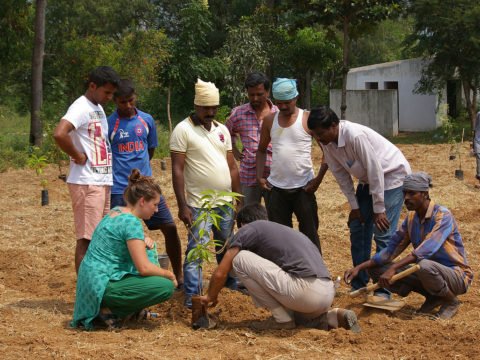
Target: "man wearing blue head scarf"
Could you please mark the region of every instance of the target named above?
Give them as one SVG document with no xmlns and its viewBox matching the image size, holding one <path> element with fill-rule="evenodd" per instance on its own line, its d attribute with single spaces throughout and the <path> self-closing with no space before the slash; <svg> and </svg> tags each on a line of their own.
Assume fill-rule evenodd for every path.
<svg viewBox="0 0 480 360">
<path fill-rule="evenodd" d="M 292 215 L 295 214 L 299 224 L 299 230 L 304 234 L 321 250 L 318 232 L 318 210 L 315 193 L 319 186 L 327 169 L 326 165 L 322 165 L 319 174 L 315 177 L 311 158 L 312 138 L 312 133 L 307 126 L 308 112 L 297 107 L 298 90 L 295 79 L 279 78 L 273 83 L 272 93 L 279 111 L 266 117 L 263 122 L 261 130 L 261 135 L 256 158 L 257 180 L 259 186 L 270 191 L 270 200 L 267 206 L 269 220 L 292 227 Z M 270 174 L 267 179 L 263 177 L 267 148 L 271 141 L 272 147 L 272 161 Z"/>
</svg>

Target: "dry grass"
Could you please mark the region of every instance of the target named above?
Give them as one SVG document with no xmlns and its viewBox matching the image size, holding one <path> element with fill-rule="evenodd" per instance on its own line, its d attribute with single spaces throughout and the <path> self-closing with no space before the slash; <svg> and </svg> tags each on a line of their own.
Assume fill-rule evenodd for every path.
<svg viewBox="0 0 480 360">
<path fill-rule="evenodd" d="M 2 190 L 0 198 L 4 208 L 0 217 L 0 353 L 3 359 L 37 358 L 42 359 L 60 358 L 79 359 L 97 358 L 112 359 L 303 359 L 311 358 L 334 359 L 456 359 L 479 358 L 480 352 L 475 344 L 480 330 L 480 290 L 476 281 L 467 294 L 460 296 L 463 304 L 458 315 L 451 321 L 441 322 L 413 316 L 413 310 L 421 304 L 423 297 L 412 295 L 406 299 L 407 304 L 400 312 L 393 314 L 362 308 L 359 300 L 346 297 L 347 287 L 342 287 L 334 305 L 352 308 L 359 316 L 363 332 L 357 336 L 342 330 L 327 332 L 301 329 L 276 332 L 252 332 L 248 327 L 249 321 L 268 317 L 268 312 L 254 307 L 250 299 L 240 294 L 223 290 L 217 312 L 221 320 L 220 328 L 213 331 L 192 331 L 189 326 L 190 313 L 183 308 L 180 293 L 171 301 L 158 307 L 160 318 L 117 332 L 98 331 L 90 333 L 67 328 L 73 308 L 75 286 L 73 224 L 69 197 L 65 184 L 56 178 L 57 174 L 53 166 L 46 170 L 50 185 L 50 206 L 40 207 L 40 186 L 30 170 L 9 171 L 0 175 Z M 448 145 L 400 145 L 415 170 L 425 170 L 432 174 L 436 186 L 432 191 L 432 198 L 452 209 L 464 239 L 470 263 L 477 274 L 479 269 L 480 249 L 480 192 L 474 189 L 474 159 L 464 156 L 465 182 L 457 181 L 453 175 L 458 163 L 448 160 Z M 325 259 L 333 275 L 340 275 L 350 264 L 347 223 L 348 204 L 329 173 L 317 194 L 321 222 L 320 233 Z M 154 161 L 154 173 L 161 182 L 174 216 L 177 211 L 170 183 L 170 174 L 160 171 L 159 161 Z M 157 238 L 161 249 L 164 243 L 159 232 L 153 232 L 152 236 Z M 183 226 L 178 223 L 182 239 L 187 238 Z M 315 149 L 317 163 L 320 154 Z"/>
</svg>

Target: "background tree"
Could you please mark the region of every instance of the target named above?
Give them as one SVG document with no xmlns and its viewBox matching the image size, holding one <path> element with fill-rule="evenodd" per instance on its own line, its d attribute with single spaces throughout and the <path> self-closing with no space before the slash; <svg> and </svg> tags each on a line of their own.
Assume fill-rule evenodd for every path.
<svg viewBox="0 0 480 360">
<path fill-rule="evenodd" d="M 261 38 L 260 29 L 254 25 L 250 19 L 246 18 L 236 27 L 229 27 L 228 34 L 224 45 L 220 53 L 221 58 L 223 59 L 228 70 L 225 75 L 225 86 L 224 90 L 231 101 L 233 107 L 241 104 L 245 97 L 244 81 L 247 75 L 253 71 L 260 71 L 265 72 L 268 62 L 268 58 L 267 49 Z"/>
<path fill-rule="evenodd" d="M 197 0 L 191 0 L 179 13 L 179 26 L 180 32 L 177 38 L 173 39 L 173 44 L 169 61 L 161 73 L 161 78 L 167 86 L 167 109 L 170 131 L 172 126 L 172 118 L 171 111 L 172 97 L 175 97 L 175 101 L 181 106 L 190 110 L 193 106 L 194 85 L 198 76 L 204 80 L 214 82 L 218 79 L 221 79 L 225 71 L 225 67 L 220 58 L 216 57 L 211 49 L 207 40 L 213 30 L 211 14 L 205 1 Z"/>
<path fill-rule="evenodd" d="M 321 25 L 306 25 L 297 19 L 303 19 L 302 14 L 296 12 L 296 7 L 290 8 L 287 2 L 277 1 L 264 5 L 260 5 L 252 15 L 243 18 L 246 30 L 256 34 L 251 36 L 250 41 L 255 41 L 257 52 L 250 49 L 242 49 L 238 46 L 232 46 L 228 49 L 232 55 L 237 53 L 236 58 L 241 58 L 250 51 L 254 57 L 260 51 L 265 54 L 263 61 L 259 59 L 255 61 L 258 65 L 256 70 L 262 70 L 266 64 L 265 72 L 273 80 L 277 77 L 289 77 L 297 79 L 300 96 L 299 104 L 304 107 L 310 108 L 313 93 L 317 102 L 320 94 L 323 102 L 328 100 L 328 85 L 330 78 L 329 74 L 337 64 L 339 52 L 338 42 L 334 36 L 330 36 Z M 244 43 L 249 44 L 248 39 Z M 249 61 L 244 59 L 243 62 Z"/>
<path fill-rule="evenodd" d="M 444 88 L 446 81 L 457 78 L 461 80 L 465 97 L 467 109 L 473 129 L 477 107 L 477 97 L 480 86 L 480 22 L 480 2 L 472 0 L 417 0 L 411 3 L 411 13 L 415 20 L 414 32 L 409 39 L 410 46 L 419 54 L 424 57 L 428 65 L 425 69 L 418 87 L 419 92 L 430 92 L 434 89 L 440 89 Z"/>
<path fill-rule="evenodd" d="M 289 40 L 289 58 L 287 61 L 293 65 L 298 83 L 301 105 L 307 109 L 311 109 L 312 89 L 312 82 L 315 77 L 316 73 L 323 74 L 334 68 L 340 57 L 340 48 L 334 39 L 329 38 L 325 30 L 317 30 L 315 27 L 306 27 L 297 30 Z"/>
<path fill-rule="evenodd" d="M 30 108 L 30 97 L 31 93 L 30 88 L 31 83 L 30 78 L 32 59 L 32 49 L 34 30 L 35 7 L 31 3 L 24 0 L 2 0 L 1 4 L 0 19 L 0 68 L 2 71 L 2 80 L 0 83 L 0 104 L 8 106 L 18 112 L 23 114 L 27 113 Z"/>
<path fill-rule="evenodd" d="M 35 34 L 32 58 L 32 69 L 31 114 L 30 139 L 30 144 L 36 146 L 41 146 L 43 137 L 42 122 L 40 115 L 43 98 L 43 65 L 45 42 L 45 12 L 47 1 L 45 0 L 36 0 L 35 17 Z"/>
<path fill-rule="evenodd" d="M 358 38 L 370 28 L 375 26 L 384 19 L 396 16 L 400 13 L 404 0 L 307 0 L 293 2 L 301 8 L 303 21 L 316 21 L 327 26 L 332 26 L 341 31 L 343 38 L 342 86 L 341 107 L 341 118 L 346 118 L 346 85 L 349 68 L 350 47 L 352 39 Z"/>
<path fill-rule="evenodd" d="M 411 58 L 417 56 L 411 49 L 405 48 L 405 40 L 412 34 L 414 22 L 412 17 L 402 17 L 395 19 L 387 19 L 379 23 L 378 26 L 367 32 L 360 37 L 352 40 L 350 52 L 350 67 L 357 67 Z"/>
</svg>

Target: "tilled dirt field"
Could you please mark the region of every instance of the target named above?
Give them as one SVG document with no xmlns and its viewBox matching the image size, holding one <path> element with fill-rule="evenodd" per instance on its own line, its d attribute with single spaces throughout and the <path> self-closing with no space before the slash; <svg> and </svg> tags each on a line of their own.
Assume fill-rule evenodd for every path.
<svg viewBox="0 0 480 360">
<path fill-rule="evenodd" d="M 40 359 L 62 358 L 75 359 L 337 359 L 480 359 L 480 348 L 476 345 L 480 332 L 480 290 L 477 282 L 461 297 L 462 305 L 457 316 L 452 321 L 435 321 L 413 315 L 413 311 L 422 303 L 423 297 L 412 295 L 406 298 L 406 307 L 394 314 L 378 310 L 363 308 L 360 299 L 349 299 L 347 286 L 342 285 L 333 305 L 352 308 L 359 316 L 362 333 L 353 334 L 342 329 L 329 332 L 303 329 L 255 332 L 249 328 L 250 321 L 269 317 L 268 311 L 253 307 L 250 297 L 223 289 L 219 304 L 215 310 L 221 322 L 215 331 L 195 331 L 190 328 L 190 312 L 182 308 L 182 294 L 176 294 L 172 300 L 154 309 L 160 313 L 160 318 L 130 326 L 118 332 L 99 331 L 89 332 L 71 329 L 67 326 L 72 315 L 76 280 L 73 261 L 75 243 L 71 207 L 66 184 L 57 179 L 58 171 L 52 166 L 45 171 L 49 181 L 50 205 L 41 208 L 39 180 L 31 170 L 10 171 L 0 174 L 2 211 L 0 218 L 0 359 Z M 453 171 L 460 166 L 457 161 L 448 161 L 448 145 L 400 145 L 414 170 L 426 170 L 433 176 L 435 186 L 431 192 L 433 199 L 451 209 L 462 233 L 470 263 L 475 273 L 479 274 L 480 244 L 480 191 L 474 188 L 474 158 L 463 155 L 464 181 L 455 180 Z M 327 175 L 317 194 L 321 223 L 319 231 L 325 259 L 333 276 L 340 275 L 351 265 L 347 225 L 348 205 L 331 174 Z M 160 182 L 175 218 L 177 210 L 172 188 L 170 172 L 161 172 L 159 160 L 154 160 L 154 173 Z M 183 244 L 187 241 L 185 227 L 177 221 Z M 162 234 L 153 231 L 150 235 L 158 240 L 159 247 L 163 248 Z M 319 165 L 319 149 L 315 148 L 316 167 Z M 466 144 L 462 153 L 469 153 Z"/>
</svg>

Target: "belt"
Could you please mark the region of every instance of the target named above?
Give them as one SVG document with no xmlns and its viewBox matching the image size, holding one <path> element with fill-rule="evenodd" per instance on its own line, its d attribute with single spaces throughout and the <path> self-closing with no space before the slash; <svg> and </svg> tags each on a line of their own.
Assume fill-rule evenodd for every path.
<svg viewBox="0 0 480 360">
<path fill-rule="evenodd" d="M 294 194 L 304 190 L 304 187 L 300 187 L 291 189 L 285 189 L 279 188 L 275 186 L 273 186 L 272 189 L 273 190 L 283 193 L 288 194 Z"/>
</svg>

